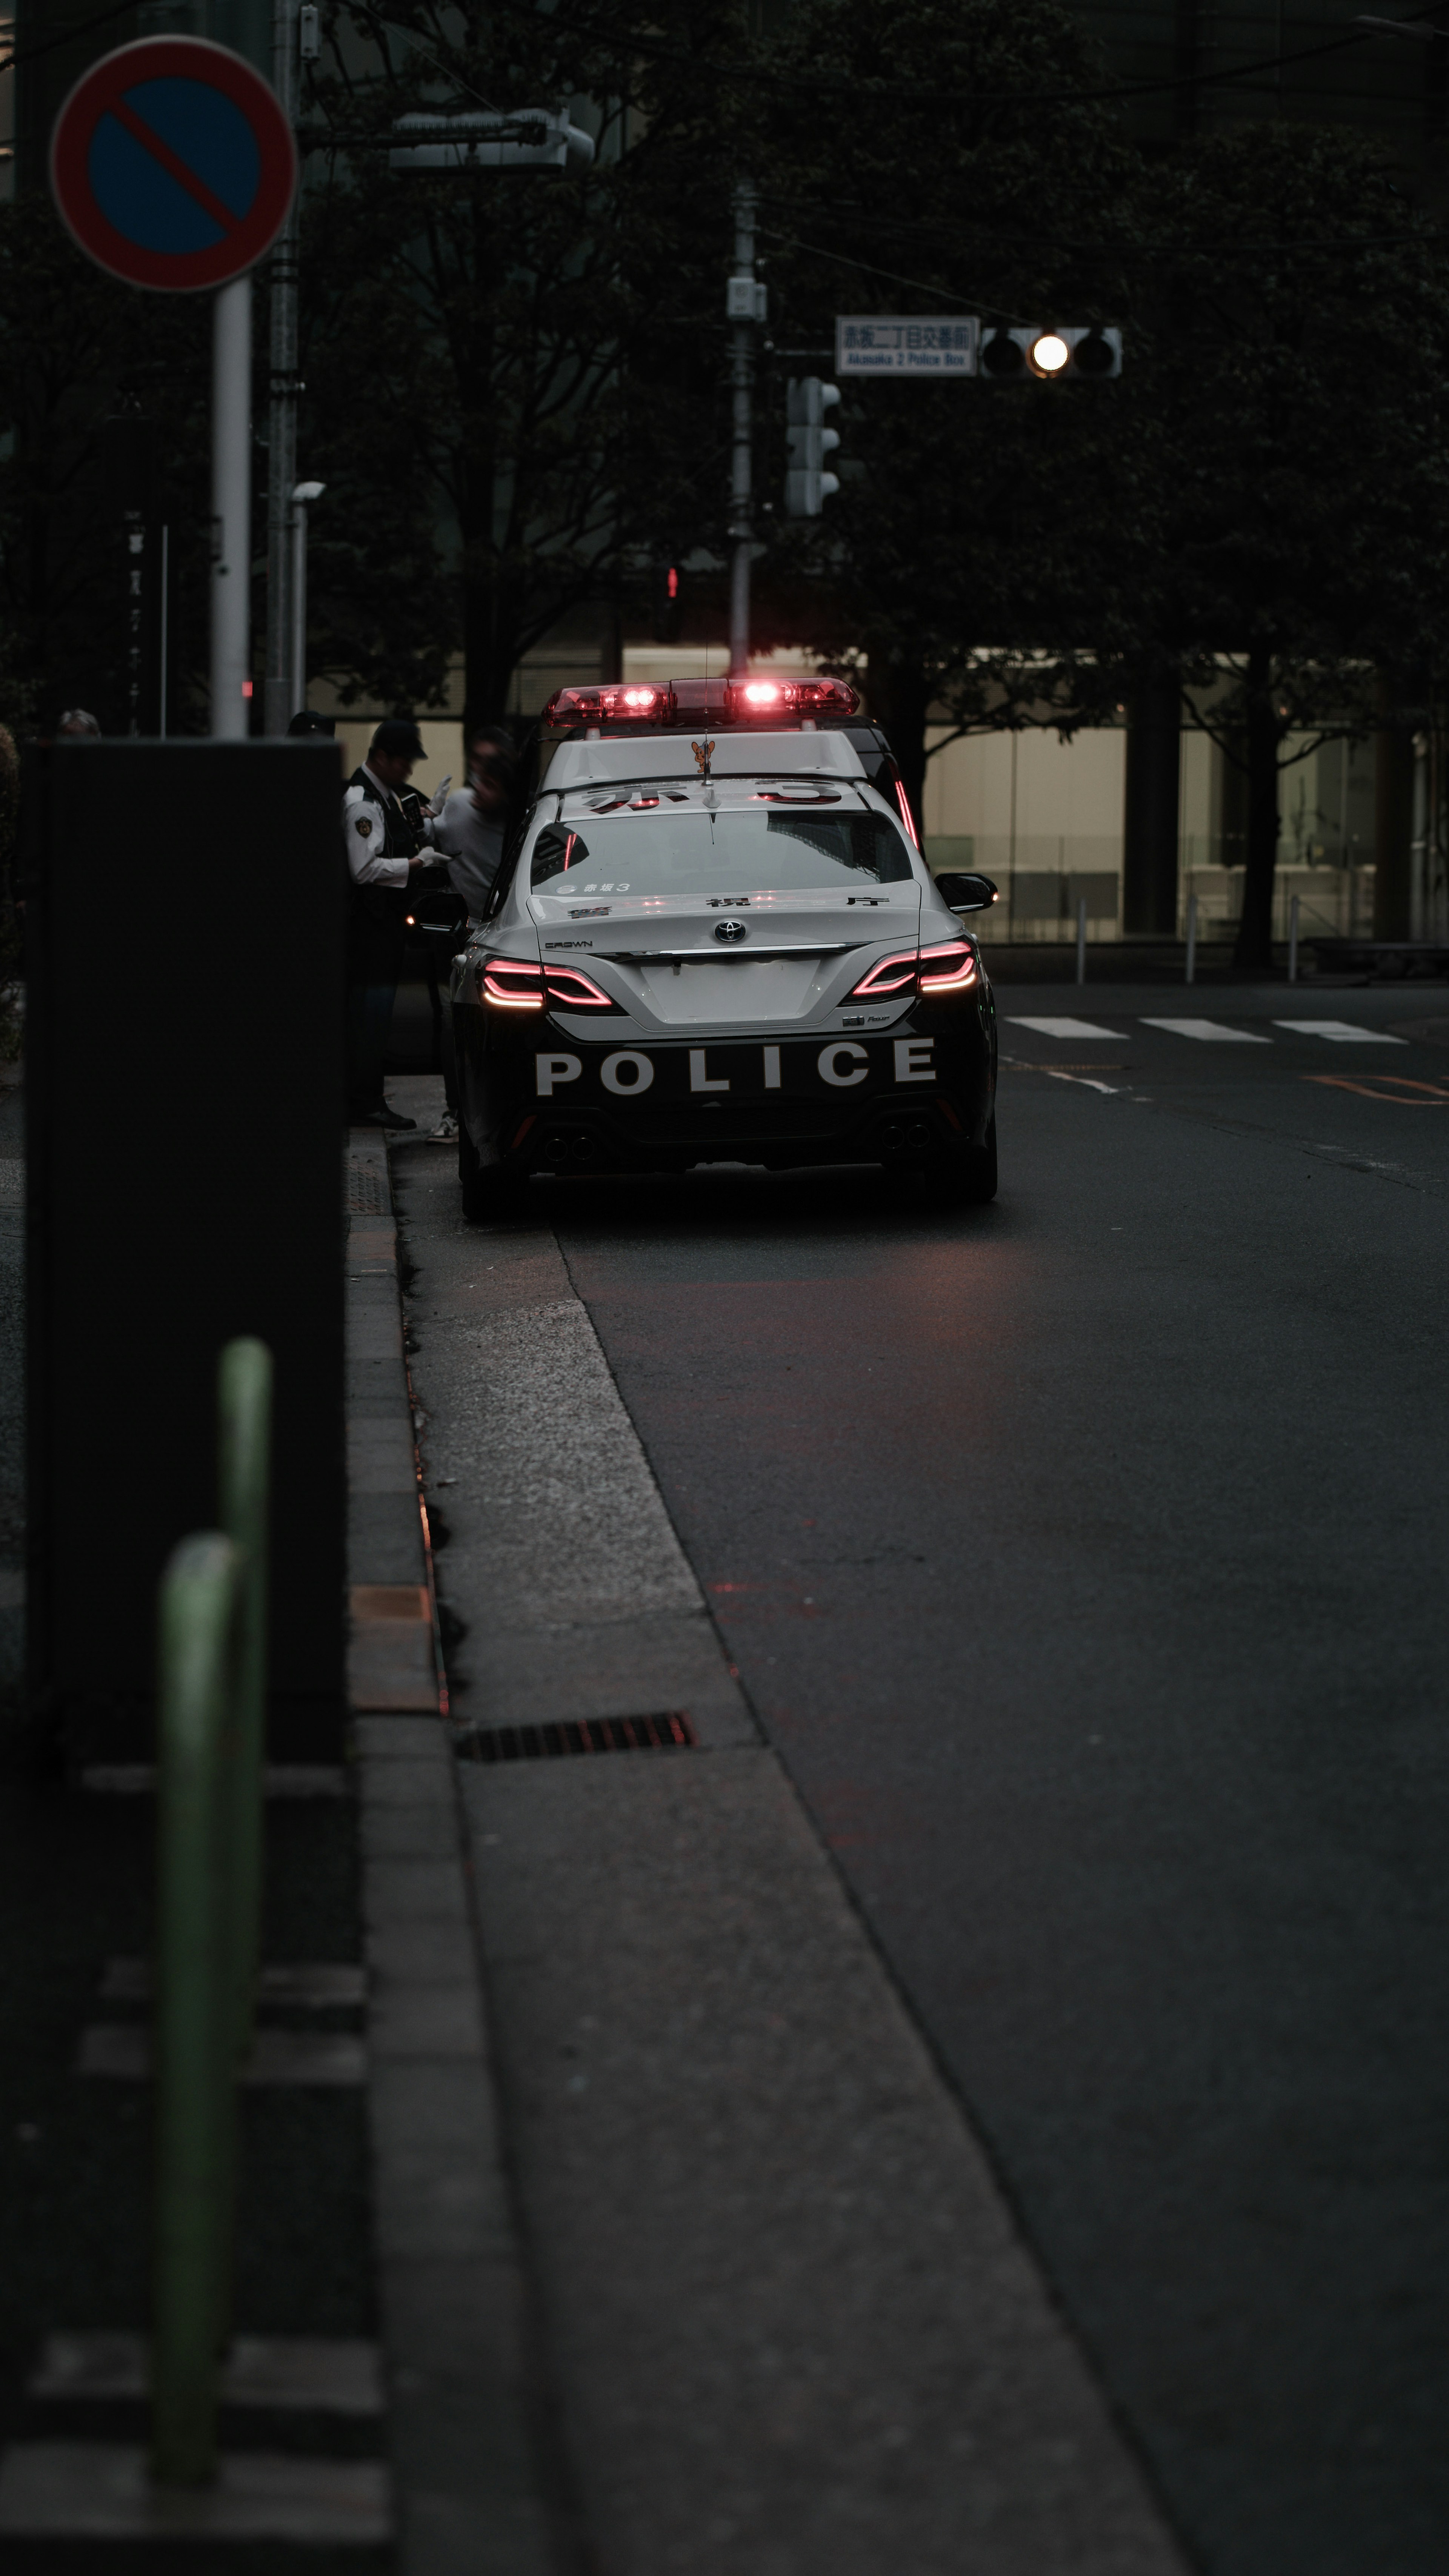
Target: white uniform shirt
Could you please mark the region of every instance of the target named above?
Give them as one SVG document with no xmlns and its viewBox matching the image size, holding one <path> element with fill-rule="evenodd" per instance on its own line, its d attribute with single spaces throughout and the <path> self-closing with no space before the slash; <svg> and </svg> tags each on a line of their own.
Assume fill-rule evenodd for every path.
<svg viewBox="0 0 1449 2576">
<path fill-rule="evenodd" d="M 383 856 L 384 825 L 375 805 L 358 783 L 349 785 L 344 794 L 343 819 L 347 859 L 352 878 L 358 884 L 376 883 L 398 887 L 406 887 L 411 869 L 406 856 Z M 364 762 L 364 774 L 372 782 L 377 798 L 385 805 L 396 810 L 397 800 Z"/>
</svg>

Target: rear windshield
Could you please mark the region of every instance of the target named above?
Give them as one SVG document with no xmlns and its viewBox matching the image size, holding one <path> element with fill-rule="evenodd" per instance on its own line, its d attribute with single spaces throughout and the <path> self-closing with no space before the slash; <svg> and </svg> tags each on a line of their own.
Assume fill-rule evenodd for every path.
<svg viewBox="0 0 1449 2576">
<path fill-rule="evenodd" d="M 696 892 L 828 889 L 844 882 L 895 882 L 912 877 L 910 858 L 902 835 L 886 817 L 869 811 L 839 816 L 803 812 L 681 811 L 663 805 L 652 811 L 588 817 L 586 834 L 564 823 L 546 826 L 533 850 L 531 880 L 534 889 L 566 877 L 553 891 L 571 894 L 683 894 Z"/>
</svg>

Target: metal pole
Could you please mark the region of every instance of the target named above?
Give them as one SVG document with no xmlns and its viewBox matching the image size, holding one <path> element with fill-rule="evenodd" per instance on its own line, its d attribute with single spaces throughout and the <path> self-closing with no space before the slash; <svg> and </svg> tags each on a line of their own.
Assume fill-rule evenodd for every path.
<svg viewBox="0 0 1449 2576">
<path fill-rule="evenodd" d="M 306 580 L 308 529 L 308 502 L 294 498 L 292 505 L 291 604 L 292 629 L 288 661 L 293 712 L 305 707 L 307 699 L 306 619 L 307 613 Z"/>
<path fill-rule="evenodd" d="M 218 1379 L 218 1517 L 241 1559 L 233 1758 L 228 1778 L 229 1808 L 223 1836 L 228 1905 L 228 1966 L 233 1988 L 235 2053 L 241 2059 L 250 2045 L 259 1965 L 263 1837 L 263 1782 L 267 1704 L 269 1497 L 273 1365 L 271 1352 L 261 1341 L 248 1337 L 231 1341 L 222 1350 Z"/>
<path fill-rule="evenodd" d="M 159 697 L 158 735 L 163 739 L 167 737 L 168 705 L 169 596 L 169 525 L 163 524 L 160 531 Z"/>
<path fill-rule="evenodd" d="M 267 649 L 264 691 L 264 731 L 271 736 L 283 735 L 291 715 L 304 701 L 299 695 L 289 704 L 294 666 L 289 659 L 295 618 L 291 596 L 292 489 L 295 481 L 298 393 L 298 203 L 295 199 L 270 261 L 270 382 L 268 476 Z M 299 0 L 273 0 L 273 86 L 285 116 L 295 126 L 297 110 Z"/>
<path fill-rule="evenodd" d="M 730 676 L 741 679 L 748 676 L 750 643 L 750 589 L 753 542 L 752 502 L 752 394 L 754 371 L 754 320 L 737 319 L 733 330 L 731 368 L 733 435 L 730 535 L 732 542 L 730 608 Z M 752 183 L 741 182 L 735 190 L 736 221 L 734 275 L 754 277 L 756 194 Z"/>
<path fill-rule="evenodd" d="M 1289 935 L 1288 980 L 1289 984 L 1296 984 L 1298 977 L 1298 956 L 1300 913 L 1300 897 L 1296 893 L 1290 898 L 1289 915 Z"/>
<path fill-rule="evenodd" d="M 225 2326 L 235 2170 L 233 2034 L 227 1978 L 225 1914 L 220 1897 L 222 1769 L 231 1703 L 238 1557 L 229 1539 L 210 1533 L 185 1540 L 174 1550 L 162 1581 L 159 1624 L 157 1953 L 155 1971 L 155 2202 L 153 2235 L 152 2474 L 162 2486 L 201 2486 L 215 2475 L 219 2347 Z"/>
<path fill-rule="evenodd" d="M 1195 982 L 1195 959 L 1197 932 L 1198 898 L 1194 892 L 1188 897 L 1186 923 L 1186 944 L 1185 983 L 1190 986 Z"/>
<path fill-rule="evenodd" d="M 250 405 L 252 282 L 249 274 L 218 290 L 214 305 L 213 368 L 213 549 L 211 595 L 211 687 L 210 734 L 217 739 L 245 739 L 249 729 L 244 684 L 249 677 L 250 505 Z"/>
<path fill-rule="evenodd" d="M 1085 898 L 1079 898 L 1077 910 L 1076 954 L 1076 982 L 1080 987 L 1086 983 L 1087 903 Z"/>
</svg>

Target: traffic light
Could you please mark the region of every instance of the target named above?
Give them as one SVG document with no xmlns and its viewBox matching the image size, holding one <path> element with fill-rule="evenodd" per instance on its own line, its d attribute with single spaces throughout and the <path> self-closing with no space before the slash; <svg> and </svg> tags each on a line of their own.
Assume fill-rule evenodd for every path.
<svg viewBox="0 0 1449 2576">
<path fill-rule="evenodd" d="M 655 641 L 661 644 L 673 644 L 679 641 L 682 623 L 682 574 L 676 561 L 656 565 L 654 577 L 653 612 L 653 632 Z"/>
<path fill-rule="evenodd" d="M 1091 325 L 1044 328 L 1040 326 L 998 327 L 985 333 L 981 345 L 977 371 L 991 382 L 1008 383 L 1034 377 L 1042 381 L 1099 380 L 1120 376 L 1122 365 L 1122 334 L 1119 328 Z"/>
<path fill-rule="evenodd" d="M 821 516 L 824 498 L 840 489 L 838 476 L 822 469 L 825 456 L 840 446 L 839 432 L 823 426 L 824 412 L 841 400 L 839 388 L 816 377 L 787 380 L 788 462 L 786 481 L 786 514 L 792 516 Z"/>
</svg>

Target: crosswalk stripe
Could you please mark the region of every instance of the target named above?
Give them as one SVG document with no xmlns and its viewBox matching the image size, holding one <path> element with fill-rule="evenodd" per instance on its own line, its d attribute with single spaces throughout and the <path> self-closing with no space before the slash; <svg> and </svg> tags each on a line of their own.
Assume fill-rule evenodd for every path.
<svg viewBox="0 0 1449 2576">
<path fill-rule="evenodd" d="M 1118 1032 L 1069 1016 L 1047 1017 L 1027 1017 L 1019 1015 L 1006 1015 L 1013 1025 L 1022 1026 L 1039 1034 L 1062 1039 L 1100 1039 L 1122 1041 Z"/>
<path fill-rule="evenodd" d="M 1276 1027 L 1334 1042 L 1367 1042 L 1381 1044 L 1406 1045 L 1407 1041 L 1379 1030 L 1335 1020 L 1312 1021 L 1279 1019 L 1272 1024 Z"/>
<path fill-rule="evenodd" d="M 1271 1040 L 1264 1035 L 1246 1032 L 1208 1019 L 1153 1017 L 1143 1016 L 1143 1024 L 1199 1041 L 1272 1044 Z"/>
</svg>

